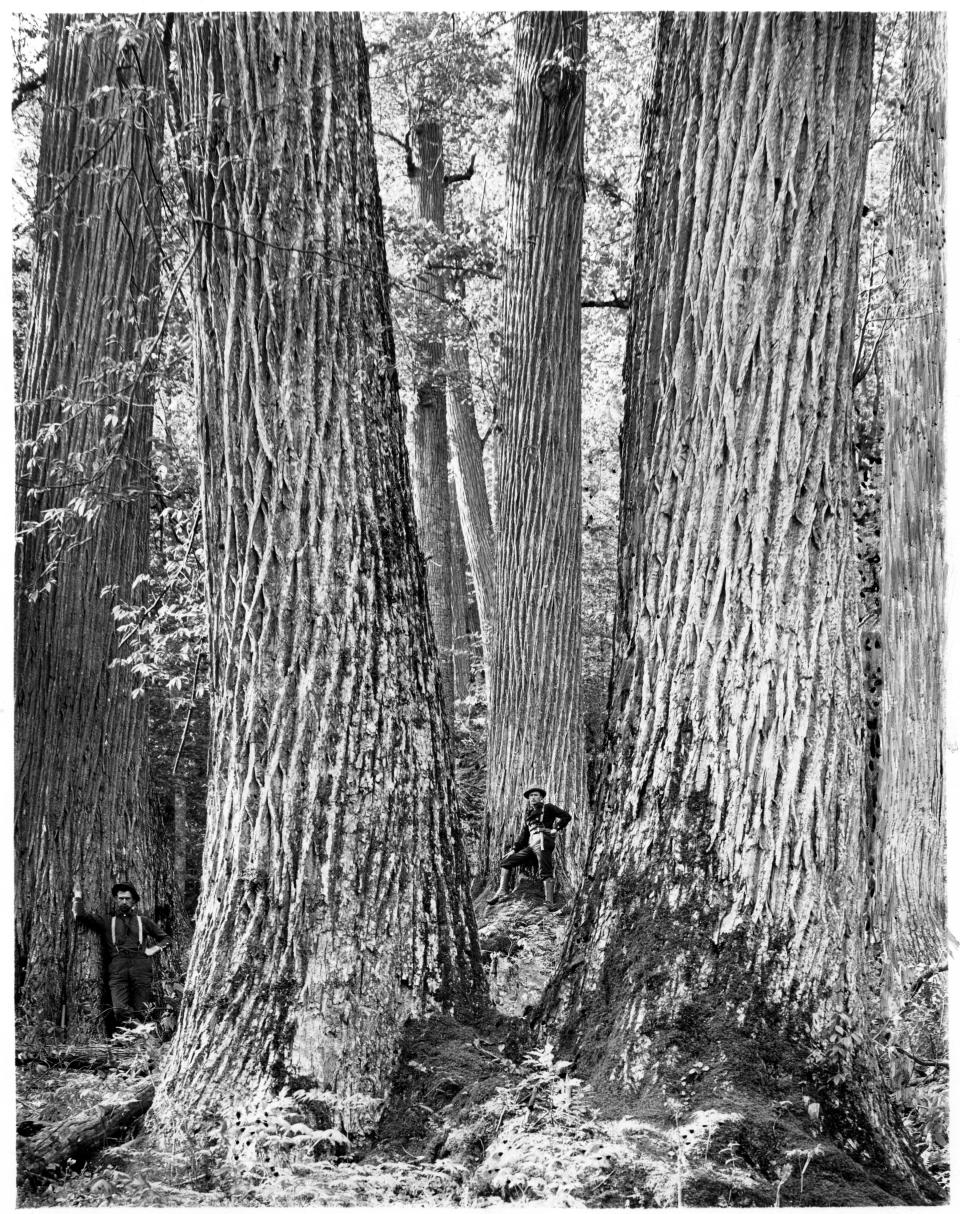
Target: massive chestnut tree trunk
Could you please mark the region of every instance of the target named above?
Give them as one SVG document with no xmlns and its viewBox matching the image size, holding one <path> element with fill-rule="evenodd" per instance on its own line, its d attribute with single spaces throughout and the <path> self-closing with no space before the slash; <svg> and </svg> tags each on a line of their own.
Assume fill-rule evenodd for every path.
<svg viewBox="0 0 960 1214">
<path fill-rule="evenodd" d="M 619 582 L 606 770 L 584 891 L 545 1013 L 586 1074 L 640 1099 L 690 1094 L 698 1109 L 722 1109 L 730 1133 L 717 1133 L 713 1154 L 781 1121 L 782 1157 L 769 1163 L 773 1176 L 790 1161 L 784 1150 L 810 1138 L 802 1092 L 824 1130 L 841 1132 L 847 1151 L 904 1173 L 907 1165 L 888 1116 L 864 1035 L 864 815 L 855 574 L 851 546 L 851 342 L 866 151 L 874 19 L 868 14 L 716 14 L 663 17 L 653 98 L 645 116 L 636 213 L 634 288 L 625 372 Z M 776 1197 L 792 1201 L 804 1183 L 795 1168 Z M 817 1173 L 822 1155 L 808 1158 L 807 1192 Z M 708 1136 L 702 1171 L 707 1185 L 712 1164 Z M 775 1108 L 778 1076 L 787 1101 Z"/>
<path fill-rule="evenodd" d="M 944 479 L 943 426 L 945 337 L 944 326 L 944 199 L 946 14 L 912 13 L 907 19 L 903 99 L 891 170 L 888 281 L 893 299 L 894 318 L 886 343 L 886 413 L 881 541 L 881 621 L 884 681 L 881 718 L 876 929 L 893 962 L 914 965 L 940 960 L 945 944 L 945 828 L 942 784 L 944 588 L 942 499 Z"/>
<path fill-rule="evenodd" d="M 418 531 L 426 562 L 429 603 L 440 663 L 441 677 L 447 711 L 452 714 L 454 697 L 453 632 L 451 597 L 451 547 L 446 396 L 444 373 L 444 274 L 425 267 L 417 277 L 414 347 L 415 404 L 411 421 L 411 466 Z M 435 233 L 443 233 L 445 217 L 442 123 L 428 108 L 414 123 L 408 135 L 407 167 L 411 185 L 413 218 Z"/>
<path fill-rule="evenodd" d="M 120 655 L 112 610 L 118 602 L 139 603 L 145 591 L 134 582 L 148 570 L 149 446 L 152 422 L 152 354 L 157 325 L 159 195 L 156 170 L 162 134 L 162 72 L 158 46 L 143 27 L 119 32 L 117 25 L 54 15 L 49 20 L 49 61 L 40 148 L 31 316 L 18 408 L 17 511 L 22 540 L 17 556 L 15 826 L 16 848 L 16 977 L 20 1008 L 29 1019 L 71 1019 L 80 1005 L 99 1005 L 100 960 L 97 942 L 72 932 L 67 911 L 74 876 L 81 878 L 90 906 L 120 877 L 148 886 L 153 852 L 146 795 L 145 698 L 132 699 L 137 681 L 128 667 L 112 665 Z"/>
<path fill-rule="evenodd" d="M 370 1128 L 396 1061 L 402 1025 L 434 1002 L 466 1012 L 478 1005 L 483 986 L 427 600 L 426 575 L 417 540 L 388 304 L 382 221 L 373 150 L 366 57 L 357 17 L 331 13 L 177 17 L 174 98 L 181 160 L 199 243 L 195 290 L 212 671 L 212 749 L 203 885 L 182 1021 L 156 1102 L 161 1123 L 172 1126 L 184 1104 L 215 1117 L 287 1085 L 326 1105 L 346 1132 Z"/>
<path fill-rule="evenodd" d="M 494 876 L 501 852 L 516 831 L 523 789 L 533 782 L 545 784 L 549 798 L 575 814 L 568 836 L 574 845 L 558 857 L 559 867 L 576 872 L 576 842 L 584 825 L 584 744 L 581 702 L 580 263 L 584 192 L 584 149 L 586 13 L 566 11 L 520 14 L 516 27 L 517 53 L 513 137 L 508 159 L 508 207 L 503 294 L 503 346 L 499 411 L 496 607 L 489 701 L 488 806 L 480 862 L 481 874 Z"/>
</svg>

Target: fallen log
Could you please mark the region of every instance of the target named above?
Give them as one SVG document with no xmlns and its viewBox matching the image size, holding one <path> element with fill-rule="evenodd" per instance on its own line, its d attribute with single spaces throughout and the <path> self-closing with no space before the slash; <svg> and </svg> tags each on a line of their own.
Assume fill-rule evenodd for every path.
<svg viewBox="0 0 960 1214">
<path fill-rule="evenodd" d="M 106 1043 L 89 1043 L 85 1045 L 64 1045 L 16 1051 L 16 1065 L 39 1064 L 58 1069 L 106 1069 L 128 1065 L 142 1056 L 146 1062 L 150 1060 L 143 1049 L 129 1046 L 119 1047 Z"/>
<path fill-rule="evenodd" d="M 135 1084 L 129 1091 L 104 1099 L 91 1109 L 83 1111 L 45 1128 L 28 1138 L 18 1141 L 18 1173 L 22 1181 L 35 1181 L 47 1178 L 59 1171 L 71 1160 L 80 1161 L 98 1150 L 147 1111 L 152 1103 L 155 1090 L 154 1080 L 146 1079 Z"/>
</svg>

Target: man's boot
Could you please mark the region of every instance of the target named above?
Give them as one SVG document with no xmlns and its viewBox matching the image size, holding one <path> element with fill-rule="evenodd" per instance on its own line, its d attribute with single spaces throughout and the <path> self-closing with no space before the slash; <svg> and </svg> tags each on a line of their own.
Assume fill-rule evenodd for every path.
<svg viewBox="0 0 960 1214">
<path fill-rule="evenodd" d="M 544 889 L 544 897 L 545 905 L 548 910 L 552 910 L 556 909 L 556 904 L 554 900 L 554 891 L 555 883 L 554 879 L 544 879 L 543 883 Z"/>
<path fill-rule="evenodd" d="M 502 901 L 506 898 L 508 892 L 509 876 L 508 870 L 501 870 L 501 876 L 499 886 L 496 892 L 488 901 L 488 906 L 493 905 Z"/>
</svg>

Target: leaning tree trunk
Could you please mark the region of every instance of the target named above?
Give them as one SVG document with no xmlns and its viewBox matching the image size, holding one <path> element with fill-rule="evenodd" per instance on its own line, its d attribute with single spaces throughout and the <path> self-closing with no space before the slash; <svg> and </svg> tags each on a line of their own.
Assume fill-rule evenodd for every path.
<svg viewBox="0 0 960 1214">
<path fill-rule="evenodd" d="M 324 1105 L 347 1132 L 369 1129 L 397 1058 L 402 1024 L 435 1002 L 467 1011 L 479 1005 L 483 984 L 427 601 L 425 570 L 417 541 L 387 295 L 382 220 L 373 150 L 366 54 L 355 15 L 270 13 L 177 18 L 174 99 L 179 151 L 199 245 L 195 294 L 211 644 L 212 746 L 203 885 L 181 1023 L 157 1102 L 160 1124 L 174 1131 L 183 1105 L 217 1117 L 287 1086 Z"/>
<path fill-rule="evenodd" d="M 883 668 L 879 794 L 879 858 L 875 928 L 892 962 L 914 966 L 941 958 L 945 945 L 945 828 L 942 784 L 944 589 L 942 500 L 944 480 L 943 426 L 945 337 L 944 326 L 944 200 L 946 21 L 944 13 L 912 13 L 908 18 L 902 105 L 891 170 L 888 280 L 893 300 L 894 319 L 886 341 L 886 410 L 881 571 L 881 617 Z"/>
<path fill-rule="evenodd" d="M 817 1104 L 826 1130 L 842 1127 L 848 1146 L 907 1171 L 867 1049 L 863 1004 L 864 820 L 855 573 L 851 552 L 851 340 L 866 152 L 874 18 L 867 15 L 759 14 L 664 17 L 655 86 L 644 122 L 636 216 L 634 288 L 625 372 L 619 582 L 606 769 L 583 895 L 546 1008 L 565 1048 L 579 1048 L 579 1067 L 652 1104 L 695 1084 L 698 1108 L 737 1104 L 739 1142 L 788 1113 L 773 1106 L 777 1080 Z M 798 1195 L 796 1169 L 782 1199 Z M 810 1049 L 823 1045 L 819 1068 Z"/>
<path fill-rule="evenodd" d="M 472 640 L 468 625 L 469 609 L 469 590 L 467 582 L 468 562 L 458 510 L 452 507 L 450 515 L 451 587 L 451 622 L 452 628 L 454 695 L 457 701 L 463 700 L 471 693 Z M 453 475 L 448 476 L 448 497 L 451 504 L 456 502 L 456 493 Z"/>
<path fill-rule="evenodd" d="M 448 386 L 449 408 L 449 434 L 453 477 L 456 488 L 457 508 L 475 591 L 487 683 L 489 688 L 489 670 L 492 657 L 493 623 L 496 613 L 496 545 L 483 461 L 483 445 L 477 427 L 472 394 L 466 323 L 463 316 L 455 313 L 450 325 Z M 459 286 L 461 300 L 464 293 L 462 281 Z"/>
<path fill-rule="evenodd" d="M 120 658 L 113 606 L 142 603 L 144 592 L 135 582 L 148 571 L 149 461 L 153 393 L 151 356 L 157 329 L 159 195 L 156 172 L 162 132 L 162 73 L 158 46 L 145 29 L 55 15 L 50 17 L 48 82 L 44 102 L 36 208 L 37 244 L 32 287 L 32 310 L 18 410 L 18 521 L 22 539 L 17 561 L 15 813 L 16 857 L 16 975 L 20 1006 L 25 1016 L 59 1021 L 82 1004 L 99 1004 L 100 960 L 97 941 L 74 935 L 66 915 L 75 874 L 90 894 L 100 898 L 119 877 L 143 883 L 153 863 L 146 795 L 145 699 L 133 697 L 138 680 Z"/>
<path fill-rule="evenodd" d="M 557 865 L 575 875 L 578 832 L 584 827 L 584 743 L 581 705 L 580 262 L 584 193 L 584 148 L 586 13 L 566 11 L 523 14 L 518 18 L 514 132 L 507 170 L 508 208 L 503 295 L 503 346 L 499 413 L 496 611 L 489 700 L 488 805 L 480 861 L 480 875 L 494 875 L 500 855 L 516 829 L 525 786 L 544 783 L 550 800 L 573 812 L 572 845 Z"/>
<path fill-rule="evenodd" d="M 445 356 L 444 329 L 444 274 L 426 265 L 417 276 L 415 317 L 414 356 L 415 404 L 411 421 L 411 469 L 418 531 L 426 562 L 429 605 L 438 652 L 445 705 L 452 721 L 454 677 L 451 569 L 451 501 L 449 493 L 446 394 L 443 370 Z M 408 134 L 407 168 L 412 190 L 413 218 L 435 235 L 443 232 L 445 219 L 442 126 L 438 116 L 420 116 Z"/>
</svg>

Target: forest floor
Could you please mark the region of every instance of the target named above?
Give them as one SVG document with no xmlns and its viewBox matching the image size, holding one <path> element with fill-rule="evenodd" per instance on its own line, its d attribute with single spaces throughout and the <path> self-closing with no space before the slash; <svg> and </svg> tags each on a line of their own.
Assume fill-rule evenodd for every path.
<svg viewBox="0 0 960 1214">
<path fill-rule="evenodd" d="M 572 1073 L 571 1063 L 533 1040 L 522 1012 L 536 1003 L 557 958 L 566 915 L 546 912 L 536 883 L 524 880 L 515 894 L 495 908 L 477 905 L 481 942 L 497 1010 L 480 1024 L 465 1025 L 437 1013 L 411 1026 L 405 1039 L 396 1082 L 375 1142 L 358 1147 L 339 1135 L 308 1130 L 291 1100 L 279 1100 L 217 1150 L 170 1155 L 157 1151 L 148 1131 L 106 1148 L 58 1176 L 20 1186 L 20 1206 L 360 1206 L 389 1205 L 495 1206 L 507 1202 L 543 1207 L 736 1206 L 865 1206 L 921 1203 L 891 1177 L 868 1171 L 822 1134 L 812 1120 L 804 1093 L 779 1090 L 765 1107 L 730 1097 L 698 1101 L 698 1075 L 690 1075 L 689 1091 L 669 1106 L 651 1107 L 596 1089 Z M 18 1067 L 17 1123 L 28 1133 L 130 1088 L 139 1076 L 159 1070 L 163 1047 L 145 1040 L 119 1066 L 97 1072 L 59 1070 L 39 1060 Z"/>
</svg>

